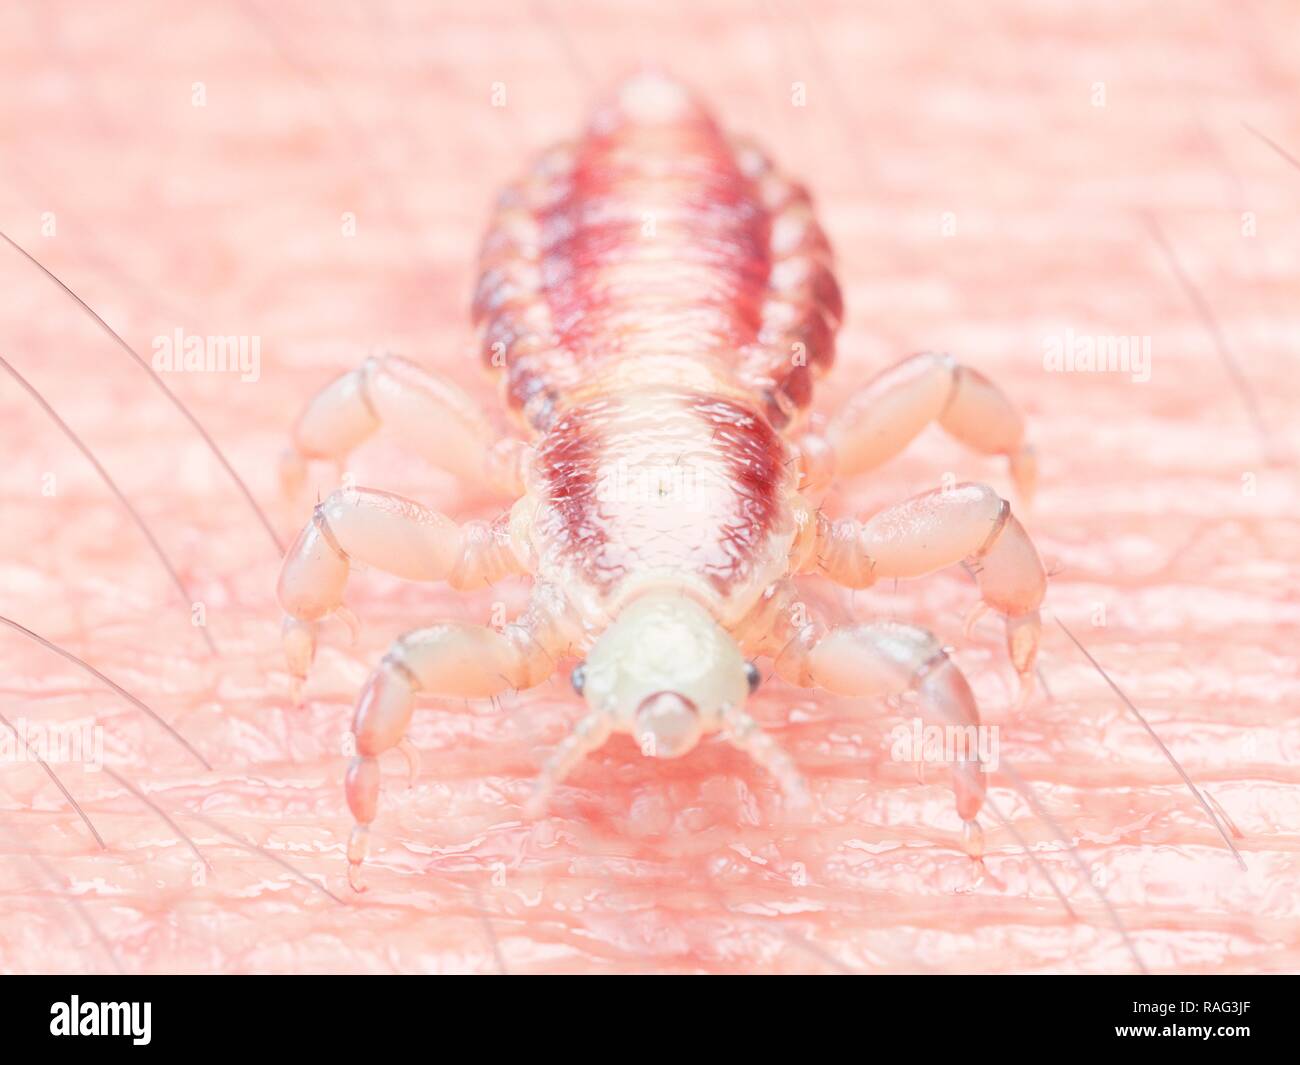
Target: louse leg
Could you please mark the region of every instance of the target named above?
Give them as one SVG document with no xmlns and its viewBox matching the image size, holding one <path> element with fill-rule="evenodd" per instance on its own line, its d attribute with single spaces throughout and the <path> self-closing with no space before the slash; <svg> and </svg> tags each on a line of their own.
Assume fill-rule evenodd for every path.
<svg viewBox="0 0 1300 1065">
<path fill-rule="evenodd" d="M 1039 608 L 1046 590 L 1046 574 L 1033 544 L 1006 502 L 987 486 L 968 483 L 925 493 L 882 510 L 865 522 L 849 519 L 832 522 L 819 517 L 816 557 L 808 564 L 840 584 L 855 588 L 867 587 L 882 578 L 915 578 L 963 560 L 977 580 L 983 602 L 971 619 L 989 607 L 1005 615 L 1008 652 L 1019 676 L 1021 705 L 1031 694 L 1040 633 Z"/>
<path fill-rule="evenodd" d="M 957 362 L 950 354 L 924 353 L 912 356 L 882 372 L 846 402 L 819 436 L 804 437 L 802 448 L 813 464 L 831 468 L 838 477 L 853 476 L 875 468 L 902 451 L 929 423 L 936 421 L 953 437 L 979 453 L 1006 455 L 1020 501 L 1029 503 L 1036 485 L 1036 464 L 1032 448 L 1024 442 L 1024 419 L 1004 393 L 984 375 Z M 826 479 L 821 469 L 812 472 L 814 482 Z M 822 456 L 829 450 L 832 457 L 828 464 Z"/>
<path fill-rule="evenodd" d="M 355 621 L 343 606 L 343 594 L 352 561 L 373 565 L 397 576 L 420 581 L 448 580 L 454 587 L 476 587 L 524 570 L 509 545 L 507 521 L 457 523 L 438 512 L 398 495 L 371 489 L 339 489 L 318 506 L 286 556 L 279 578 L 277 594 L 285 615 L 282 635 L 296 704 L 314 654 L 319 621 L 331 614 L 340 614 L 355 630 Z"/>
<path fill-rule="evenodd" d="M 291 447 L 286 453 L 281 466 L 282 484 L 287 494 L 296 494 L 305 478 L 307 459 L 326 459 L 341 465 L 352 451 L 384 425 L 396 430 L 404 441 L 432 464 L 473 484 L 490 484 L 512 498 L 522 493 L 521 460 L 527 444 L 516 438 L 499 439 L 479 405 L 454 382 L 399 356 L 388 354 L 369 356 L 358 369 L 345 373 L 321 390 L 307 405 L 294 428 Z"/>
<path fill-rule="evenodd" d="M 533 612 L 502 630 L 452 621 L 409 632 L 396 641 L 369 678 L 359 698 L 353 725 L 357 753 L 346 774 L 346 797 L 356 823 L 348 842 L 349 882 L 354 890 L 361 891 L 360 875 L 368 844 L 369 828 L 376 815 L 381 787 L 380 754 L 404 744 L 418 691 L 456 698 L 488 698 L 506 690 L 531 688 L 549 678 L 554 670 L 557 648 L 553 647 L 538 613 Z"/>
<path fill-rule="evenodd" d="M 775 670 L 781 678 L 800 687 L 817 687 L 845 696 L 890 696 L 913 690 L 917 694 L 921 716 L 929 724 L 970 729 L 980 726 L 978 707 L 966 679 L 931 632 L 916 626 L 895 622 L 874 622 L 840 627 L 825 631 L 814 625 L 805 626 L 775 659 Z M 964 824 L 966 848 L 973 858 L 982 858 L 982 834 L 976 820 L 985 796 L 985 775 L 977 758 L 957 759 L 950 768 L 957 811 Z"/>
</svg>

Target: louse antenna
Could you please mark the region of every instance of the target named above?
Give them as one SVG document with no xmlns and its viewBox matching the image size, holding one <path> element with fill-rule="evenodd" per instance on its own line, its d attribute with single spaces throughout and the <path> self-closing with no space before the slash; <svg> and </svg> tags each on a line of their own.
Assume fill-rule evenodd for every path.
<svg viewBox="0 0 1300 1065">
<path fill-rule="evenodd" d="M 190 424 L 242 494 L 274 546 L 278 557 L 284 555 L 284 547 L 265 513 L 256 501 L 248 487 L 211 436 L 185 404 L 167 385 L 159 374 L 92 308 L 61 279 L 1 230 L 0 237 L 64 292 L 113 340 L 116 345 L 140 366 L 166 398 Z"/>
<path fill-rule="evenodd" d="M 111 476 L 88 447 L 31 383 L 24 378 L 4 357 L 0 355 L 0 364 L 45 412 L 56 425 L 88 461 L 140 530 L 169 576 L 172 583 L 179 593 L 187 610 L 192 610 L 194 602 L 167 553 L 147 525 L 142 516 L 121 490 Z M 205 626 L 200 626 L 200 632 L 211 652 L 215 655 L 220 654 Z"/>
<path fill-rule="evenodd" d="M 132 705 L 150 717 L 166 731 L 207 770 L 211 771 L 213 767 L 190 743 L 178 730 L 142 701 L 78 656 L 7 617 L 0 615 L 0 623 L 18 632 L 75 665 L 107 686 Z"/>
<path fill-rule="evenodd" d="M 72 795 L 61 779 L 45 759 L 29 749 L 22 735 L 4 715 L 0 713 L 0 723 L 11 732 L 24 752 L 32 756 L 49 777 L 71 806 L 93 836 L 101 850 L 108 850 L 107 844 L 85 811 Z"/>
<path fill-rule="evenodd" d="M 1204 810 L 1243 872 L 1247 870 L 1246 863 L 1217 815 L 1185 770 L 1139 710 L 1095 658 L 1058 617 L 1056 621 L 1062 630 L 1091 664 L 1110 688 L 1144 728 L 1179 775 L 1198 803 Z"/>
</svg>

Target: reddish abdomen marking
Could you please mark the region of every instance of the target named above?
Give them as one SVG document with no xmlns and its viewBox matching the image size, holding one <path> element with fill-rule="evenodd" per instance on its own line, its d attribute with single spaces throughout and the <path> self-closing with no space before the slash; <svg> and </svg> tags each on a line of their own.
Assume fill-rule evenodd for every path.
<svg viewBox="0 0 1300 1065">
<path fill-rule="evenodd" d="M 611 129 L 601 130 L 599 119 L 579 150 L 565 196 L 541 217 L 543 280 L 558 340 L 580 361 L 644 354 L 733 354 L 756 341 L 768 271 L 768 220 L 715 124 L 687 98 L 668 97 L 655 115 L 637 120 L 620 109 L 606 112 Z"/>
<path fill-rule="evenodd" d="M 624 84 L 597 113 L 579 144 L 549 152 L 524 182 L 505 193 L 483 247 L 482 273 L 473 306 L 487 361 L 508 371 L 508 397 L 540 430 L 549 426 L 565 391 L 591 373 L 594 364 L 652 354 L 712 355 L 733 369 L 737 382 L 752 390 L 769 420 L 779 427 L 811 400 L 811 374 L 829 367 L 841 307 L 825 237 L 813 217 L 806 190 L 776 174 L 760 152 L 734 151 L 715 123 L 681 86 L 663 77 L 644 74 Z"/>
<path fill-rule="evenodd" d="M 657 388 L 611 394 L 565 410 L 541 442 L 536 459 L 545 505 L 538 518 L 538 538 L 559 556 L 552 561 L 576 567 L 592 585 L 607 590 L 627 576 L 668 570 L 694 573 L 722 593 L 751 575 L 764 543 L 789 519 L 782 509 L 782 489 L 787 477 L 784 443 L 762 416 L 738 402 L 672 388 Z"/>
</svg>

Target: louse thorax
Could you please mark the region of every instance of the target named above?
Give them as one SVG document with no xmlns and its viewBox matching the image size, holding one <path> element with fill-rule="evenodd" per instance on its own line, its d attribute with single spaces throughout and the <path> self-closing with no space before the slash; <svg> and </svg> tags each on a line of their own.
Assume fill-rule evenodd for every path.
<svg viewBox="0 0 1300 1065">
<path fill-rule="evenodd" d="M 754 668 L 747 662 L 737 630 L 765 589 L 788 573 L 797 525 L 796 464 L 749 394 L 729 381 L 723 367 L 708 358 L 665 355 L 612 361 L 564 398 L 551 429 L 539 441 L 522 509 L 538 579 L 563 597 L 567 614 L 578 623 L 582 695 L 612 730 L 630 733 L 648 757 L 678 757 L 735 718 L 751 689 Z"/>
<path fill-rule="evenodd" d="M 596 638 L 638 597 L 661 592 L 700 603 L 726 630 L 737 627 L 769 585 L 787 575 L 798 524 L 797 465 L 788 446 L 760 413 L 753 399 L 704 359 L 648 358 L 615 362 L 565 399 L 550 430 L 538 441 L 522 512 L 527 519 L 527 536 L 539 579 L 562 592 L 587 641 Z"/>
</svg>

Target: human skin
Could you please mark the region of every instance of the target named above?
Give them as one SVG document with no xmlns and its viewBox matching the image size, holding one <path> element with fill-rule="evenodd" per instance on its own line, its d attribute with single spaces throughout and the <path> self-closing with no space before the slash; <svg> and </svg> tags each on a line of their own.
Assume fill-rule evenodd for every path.
<svg viewBox="0 0 1300 1065">
<path fill-rule="evenodd" d="M 692 84 L 727 128 L 755 136 L 784 170 L 808 182 L 834 247 L 847 311 L 835 370 L 818 388 L 820 412 L 913 350 L 943 349 L 997 381 L 1025 412 L 1039 460 L 1039 495 L 1021 513 L 1051 573 L 1040 662 L 1046 689 L 1019 710 L 999 626 L 988 620 L 966 638 L 961 623 L 978 593 L 960 569 L 848 596 L 811 581 L 807 597 L 845 617 L 909 619 L 951 645 L 1001 743 L 988 794 L 1015 832 L 987 813 L 984 864 L 965 855 L 946 772 L 891 761 L 891 730 L 915 709 L 765 683 L 748 707 L 804 770 L 815 807 L 792 819 L 772 778 L 720 741 L 664 762 L 617 737 L 579 766 L 536 822 L 520 813 L 539 765 L 582 712 L 564 677 L 490 704 L 421 699 L 410 734 L 423 763 L 409 791 L 393 755 L 361 896 L 346 887 L 343 780 L 354 696 L 397 634 L 445 617 L 486 623 L 523 605 L 522 580 L 470 594 L 358 573 L 347 590 L 362 635 L 327 624 L 301 710 L 290 705 L 274 591 L 280 557 L 218 464 L 142 372 L 29 263 L 1 248 L 0 350 L 87 441 L 169 550 L 221 653 L 212 657 L 147 544 L 83 458 L 16 385 L 1 389 L 0 612 L 80 655 L 172 721 L 215 767 L 206 772 L 155 724 L 49 651 L 0 630 L 5 718 L 102 724 L 106 765 L 145 794 L 201 851 L 109 774 L 53 765 L 108 845 L 103 851 L 38 764 L 0 765 L 0 967 L 7 971 L 967 972 L 1287 971 L 1297 968 L 1297 662 L 1296 342 L 1300 171 L 1241 124 L 1300 151 L 1295 75 L 1282 45 L 1298 28 L 1286 4 L 1082 9 L 817 5 L 805 20 L 794 7 L 595 5 L 348 6 L 251 4 L 176 15 L 159 5 L 33 5 L 0 13 L 0 227 L 60 276 L 144 354 L 172 333 L 260 336 L 260 375 L 167 374 L 243 476 L 286 544 L 339 474 L 323 467 L 296 498 L 281 498 L 276 465 L 297 410 L 325 382 L 382 345 L 448 374 L 500 412 L 492 383 L 482 375 L 467 312 L 477 244 L 496 190 L 553 140 L 575 136 L 602 87 L 648 61 Z M 836 486 L 826 511 L 862 515 L 951 479 L 985 481 L 1014 499 L 1002 462 L 970 455 L 933 427 L 880 471 Z M 405 493 L 460 519 L 495 517 L 508 502 L 434 471 L 384 433 L 348 462 L 354 482 Z M 1046 370 L 1049 337 L 1150 336 L 1151 376 Z M 1086 645 L 1234 829 L 1245 872 L 1154 742 L 1054 619 Z M 1009 765 L 1075 846 L 1090 880 L 1006 772 Z M 1267 431 L 1258 432 L 1203 310 L 1207 307 Z"/>
</svg>

